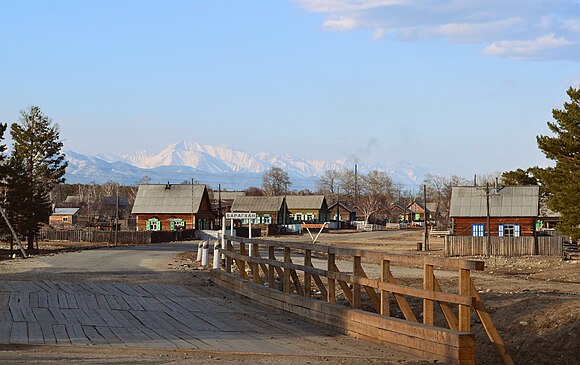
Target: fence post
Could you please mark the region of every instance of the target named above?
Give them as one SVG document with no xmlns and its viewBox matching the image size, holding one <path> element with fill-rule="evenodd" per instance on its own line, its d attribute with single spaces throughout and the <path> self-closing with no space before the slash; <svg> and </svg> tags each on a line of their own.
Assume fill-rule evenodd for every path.
<svg viewBox="0 0 580 365">
<path fill-rule="evenodd" d="M 270 288 L 274 288 L 275 286 L 275 270 L 274 265 L 270 264 L 268 266 L 268 283 Z M 268 256 L 269 260 L 276 260 L 275 255 L 275 247 L 269 244 L 268 249 Z"/>
<path fill-rule="evenodd" d="M 327 270 L 329 274 L 328 281 L 327 302 L 330 303 L 335 303 L 336 299 L 336 283 L 335 279 L 330 277 L 331 272 L 334 272 L 335 262 L 335 254 L 333 253 L 328 253 L 328 255 Z"/>
<path fill-rule="evenodd" d="M 353 308 L 357 309 L 361 307 L 361 285 L 354 282 L 353 287 Z M 361 263 L 361 256 L 354 256 L 353 261 L 353 273 L 356 277 L 360 277 L 361 275 L 362 268 Z"/>
<path fill-rule="evenodd" d="M 466 269 L 459 269 L 459 294 L 468 296 L 471 295 L 471 285 L 470 270 Z M 471 312 L 470 310 L 470 306 L 463 305 L 459 305 L 459 331 L 470 332 L 470 316 Z"/>
<path fill-rule="evenodd" d="M 381 300 L 380 315 L 390 316 L 390 305 L 389 300 L 390 296 L 390 292 L 381 289 Z M 389 282 L 390 265 L 390 261 L 382 259 L 381 282 Z"/>
<path fill-rule="evenodd" d="M 227 273 L 231 273 L 232 271 L 233 259 L 229 256 L 227 256 L 225 261 L 225 268 Z M 227 240 L 226 245 L 227 245 L 227 249 L 229 252 L 233 252 L 234 250 L 231 240 Z"/>
<path fill-rule="evenodd" d="M 285 266 L 283 270 L 284 276 L 284 293 L 288 294 L 291 293 L 291 289 L 290 276 L 291 276 L 290 269 L 286 267 Z M 284 247 L 284 262 L 286 263 L 290 263 L 291 259 L 291 251 L 289 247 Z"/>
<path fill-rule="evenodd" d="M 308 298 L 309 297 L 311 296 L 311 275 L 310 273 L 305 271 L 304 274 L 304 296 Z M 304 266 L 308 267 L 312 266 L 311 254 L 311 250 L 308 249 L 304 251 Z"/>
<path fill-rule="evenodd" d="M 434 319 L 434 302 L 431 300 L 423 299 L 423 323 L 429 325 L 433 325 Z M 434 291 L 434 269 L 432 265 L 424 264 L 424 290 Z"/>
</svg>

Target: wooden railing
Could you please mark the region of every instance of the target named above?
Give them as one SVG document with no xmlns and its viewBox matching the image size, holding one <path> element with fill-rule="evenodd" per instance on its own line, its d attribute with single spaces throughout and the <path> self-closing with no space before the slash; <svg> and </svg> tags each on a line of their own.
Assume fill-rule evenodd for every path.
<svg viewBox="0 0 580 365">
<path fill-rule="evenodd" d="M 223 252 L 223 271 L 213 270 L 212 274 L 217 283 L 248 297 L 291 311 L 314 320 L 333 325 L 349 335 L 381 342 L 410 353 L 429 358 L 435 357 L 461 364 L 475 364 L 475 347 L 470 324 L 472 311 L 476 312 L 504 364 L 513 364 L 504 344 L 471 279 L 471 270 L 484 270 L 484 262 L 428 256 L 393 255 L 375 251 L 344 248 L 331 246 L 244 238 L 226 235 L 226 248 Z M 392 272 L 398 266 L 402 266 L 404 270 L 413 270 L 409 266 L 421 268 L 422 283 L 419 287 L 400 283 Z M 457 285 L 454 290 L 444 291 L 434 272 L 441 269 L 457 271 Z M 373 267 L 378 277 L 369 277 L 366 272 Z M 393 316 L 397 307 L 401 311 L 400 319 Z M 349 307 L 336 304 L 339 297 Z M 351 265 L 347 271 L 344 267 L 345 259 Z"/>
</svg>

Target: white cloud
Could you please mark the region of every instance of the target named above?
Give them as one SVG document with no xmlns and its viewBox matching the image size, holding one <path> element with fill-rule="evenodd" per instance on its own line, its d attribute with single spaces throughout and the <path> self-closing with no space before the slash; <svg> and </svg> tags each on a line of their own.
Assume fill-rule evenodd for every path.
<svg viewBox="0 0 580 365">
<path fill-rule="evenodd" d="M 385 36 L 385 30 L 382 28 L 378 28 L 373 31 L 373 36 L 372 36 L 374 40 L 378 40 L 384 38 Z"/>
<path fill-rule="evenodd" d="M 306 9 L 312 12 L 323 13 L 351 12 L 354 11 L 368 10 L 406 3 L 409 0 L 299 0 L 299 3 Z"/>
<path fill-rule="evenodd" d="M 565 28 L 573 32 L 580 32 L 580 19 L 568 19 L 564 21 Z"/>
<path fill-rule="evenodd" d="M 537 0 L 524 4 L 519 0 L 498 0 L 486 1 L 464 0 L 295 0 L 307 11 L 325 14 L 324 28 L 328 30 L 350 31 L 355 29 L 368 31 L 374 40 L 389 38 L 410 41 L 418 41 L 433 39 L 446 39 L 453 42 L 481 44 L 485 55 L 512 57 L 535 53 L 534 59 L 541 59 L 542 50 L 559 49 L 559 52 L 546 55 L 551 59 L 555 58 L 580 61 L 580 51 L 573 49 L 567 42 L 579 40 L 580 26 L 580 18 L 573 16 L 580 13 L 580 2 L 573 0 Z"/>
<path fill-rule="evenodd" d="M 427 26 L 413 27 L 401 29 L 400 36 L 407 40 L 430 38 L 448 38 L 455 41 L 466 42 L 477 42 L 488 39 L 495 34 L 500 34 L 509 29 L 523 23 L 522 19 L 514 17 L 512 18 L 489 22 L 477 23 L 449 23 L 432 26 Z"/>
<path fill-rule="evenodd" d="M 495 42 L 484 49 L 483 54 L 491 56 L 500 56 L 521 59 L 529 59 L 544 58 L 540 56 L 547 51 L 569 46 L 575 44 L 562 37 L 557 38 L 552 34 L 548 34 L 532 40 L 507 40 Z"/>
<path fill-rule="evenodd" d="M 336 30 L 340 30 L 345 31 L 354 29 L 356 26 L 356 22 L 353 18 L 341 17 L 333 17 L 329 19 L 326 20 L 323 25 L 327 29 Z"/>
</svg>

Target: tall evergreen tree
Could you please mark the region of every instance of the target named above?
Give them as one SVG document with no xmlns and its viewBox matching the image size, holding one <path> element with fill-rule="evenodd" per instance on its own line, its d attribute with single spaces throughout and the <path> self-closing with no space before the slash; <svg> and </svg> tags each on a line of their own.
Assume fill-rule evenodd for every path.
<svg viewBox="0 0 580 365">
<path fill-rule="evenodd" d="M 11 134 L 13 142 L 13 150 L 9 165 L 10 169 L 7 199 L 16 230 L 27 237 L 28 249 L 33 249 L 34 238 L 41 222 L 47 222 L 52 209 L 48 195 L 55 185 L 64 182 L 64 176 L 67 165 L 64 155 L 61 151 L 63 144 L 60 140 L 58 126 L 53 124 L 50 118 L 44 115 L 38 106 L 33 106 L 22 112 L 19 122 L 11 124 Z"/>
<path fill-rule="evenodd" d="M 540 178 L 545 184 L 546 190 L 549 194 L 548 205 L 551 209 L 561 214 L 561 223 L 558 229 L 576 239 L 580 239 L 580 104 L 580 88 L 576 89 L 570 87 L 567 92 L 571 102 L 564 103 L 564 109 L 553 109 L 552 114 L 555 121 L 547 123 L 554 136 L 537 136 L 537 142 L 539 147 L 548 158 L 555 161 L 556 165 L 540 172 Z"/>
</svg>

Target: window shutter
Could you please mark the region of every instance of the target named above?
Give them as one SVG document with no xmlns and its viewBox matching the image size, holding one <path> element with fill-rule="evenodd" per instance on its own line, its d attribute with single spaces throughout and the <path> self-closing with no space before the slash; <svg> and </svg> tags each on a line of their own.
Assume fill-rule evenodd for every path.
<svg viewBox="0 0 580 365">
<path fill-rule="evenodd" d="M 146 221 L 146 230 L 149 231 L 150 229 L 150 221 L 148 221 L 150 220 Z"/>
<path fill-rule="evenodd" d="M 520 237 L 520 231 L 521 233 L 520 225 L 514 225 L 514 237 Z"/>
<path fill-rule="evenodd" d="M 503 237 L 504 235 L 504 225 L 499 225 L 498 228 L 499 237 Z"/>
</svg>

